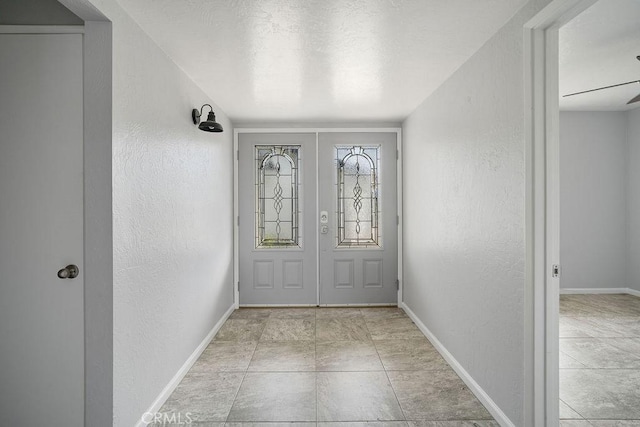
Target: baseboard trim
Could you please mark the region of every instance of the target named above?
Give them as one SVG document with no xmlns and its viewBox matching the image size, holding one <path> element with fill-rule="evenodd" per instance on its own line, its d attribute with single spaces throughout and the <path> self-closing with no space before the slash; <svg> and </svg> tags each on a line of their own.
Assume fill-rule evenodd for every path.
<svg viewBox="0 0 640 427">
<path fill-rule="evenodd" d="M 203 352 L 216 334 L 235 309 L 235 304 L 233 304 L 225 313 L 194 351 L 162 391 L 145 413 L 146 414 L 153 414 L 160 410 L 160 409 L 182 380 L 187 373 Z M 148 425 L 151 420 L 145 421 L 144 413 L 136 425 L 136 427 L 143 427 Z"/>
<path fill-rule="evenodd" d="M 515 427 L 515 425 L 491 398 L 480 386 L 445 347 L 404 302 L 400 305 L 416 325 L 460 377 L 470 390 L 487 409 L 499 424 L 504 427 Z"/>
<path fill-rule="evenodd" d="M 560 289 L 560 294 L 628 294 L 640 297 L 640 291 L 634 289 L 628 288 L 568 288 L 564 289 Z"/>
<path fill-rule="evenodd" d="M 288 304 L 240 304 L 239 307 L 242 308 L 294 308 L 317 307 L 396 307 L 399 305 L 396 303 L 358 303 L 354 304 Z"/>
</svg>

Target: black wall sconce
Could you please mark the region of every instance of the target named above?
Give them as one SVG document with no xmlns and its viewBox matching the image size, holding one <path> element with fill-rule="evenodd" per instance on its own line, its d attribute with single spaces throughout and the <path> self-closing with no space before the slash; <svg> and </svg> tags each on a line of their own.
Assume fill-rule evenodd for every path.
<svg viewBox="0 0 640 427">
<path fill-rule="evenodd" d="M 192 110 L 192 118 L 195 125 L 199 124 L 198 128 L 203 131 L 210 132 L 223 132 L 223 128 L 222 125 L 216 122 L 215 114 L 213 111 L 212 106 L 208 104 L 204 104 L 200 109 L 201 110 L 195 109 Z M 202 111 L 207 105 L 211 110 L 208 114 L 207 121 L 199 122 L 202 115 Z"/>
</svg>

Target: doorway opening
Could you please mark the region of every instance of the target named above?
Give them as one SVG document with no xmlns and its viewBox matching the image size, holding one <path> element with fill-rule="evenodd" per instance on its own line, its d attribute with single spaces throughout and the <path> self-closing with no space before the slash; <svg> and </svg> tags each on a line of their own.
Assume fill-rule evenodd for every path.
<svg viewBox="0 0 640 427">
<path fill-rule="evenodd" d="M 562 271 L 559 279 L 560 301 L 559 326 L 559 407 L 560 423 L 623 423 L 629 419 L 639 419 L 640 361 L 638 342 L 640 334 L 640 296 L 637 267 L 638 227 L 637 196 L 640 192 L 638 175 L 634 172 L 640 140 L 640 129 L 636 124 L 640 118 L 640 104 L 632 101 L 639 95 L 640 60 L 636 59 L 640 37 L 640 4 L 632 0 L 604 1 L 600 0 L 559 29 L 559 130 L 559 211 L 559 254 Z"/>
<path fill-rule="evenodd" d="M 397 305 L 401 298 L 401 149 L 399 128 L 350 129 L 236 129 L 233 134 L 236 153 L 235 170 L 235 302 L 237 306 L 304 306 Z"/>
</svg>

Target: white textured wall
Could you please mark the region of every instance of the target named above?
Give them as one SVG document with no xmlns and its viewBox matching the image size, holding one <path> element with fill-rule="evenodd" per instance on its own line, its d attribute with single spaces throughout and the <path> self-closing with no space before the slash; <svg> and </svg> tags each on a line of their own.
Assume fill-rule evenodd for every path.
<svg viewBox="0 0 640 427">
<path fill-rule="evenodd" d="M 627 253 L 628 249 L 627 228 L 627 123 L 625 112 L 560 112 L 560 258 L 562 266 L 561 288 L 628 288 L 627 269 Z"/>
<path fill-rule="evenodd" d="M 114 426 L 133 426 L 233 302 L 232 275 L 232 126 L 220 109 L 216 107 L 217 119 L 226 128 L 223 134 L 204 133 L 191 123 L 190 108 L 211 102 L 195 85 L 140 29 L 122 10 L 115 0 L 93 0 L 94 5 L 113 22 L 113 195 L 114 245 Z"/>
<path fill-rule="evenodd" d="M 405 302 L 489 395 L 515 425 L 523 425 L 524 364 L 523 334 L 524 254 L 524 170 L 523 26 L 548 0 L 530 2 L 414 112 L 404 123 L 404 270 Z"/>
<path fill-rule="evenodd" d="M 629 287 L 640 291 L 640 165 L 640 107 L 626 113 L 627 117 L 628 151 L 628 220 L 628 234 L 629 238 L 628 267 Z"/>
</svg>

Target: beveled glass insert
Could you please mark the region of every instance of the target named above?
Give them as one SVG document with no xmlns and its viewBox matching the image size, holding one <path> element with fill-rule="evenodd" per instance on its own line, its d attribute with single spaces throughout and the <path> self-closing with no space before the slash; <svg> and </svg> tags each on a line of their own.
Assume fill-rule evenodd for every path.
<svg viewBox="0 0 640 427">
<path fill-rule="evenodd" d="M 359 146 L 347 147 L 335 146 L 337 173 L 337 212 L 338 224 L 337 247 L 381 247 L 379 227 L 379 197 L 378 193 L 379 179 L 379 162 L 380 146 Z"/>
<path fill-rule="evenodd" d="M 300 146 L 256 146 L 256 188 L 255 192 L 256 202 L 256 248 L 268 248 L 299 247 L 299 193 Z"/>
</svg>

